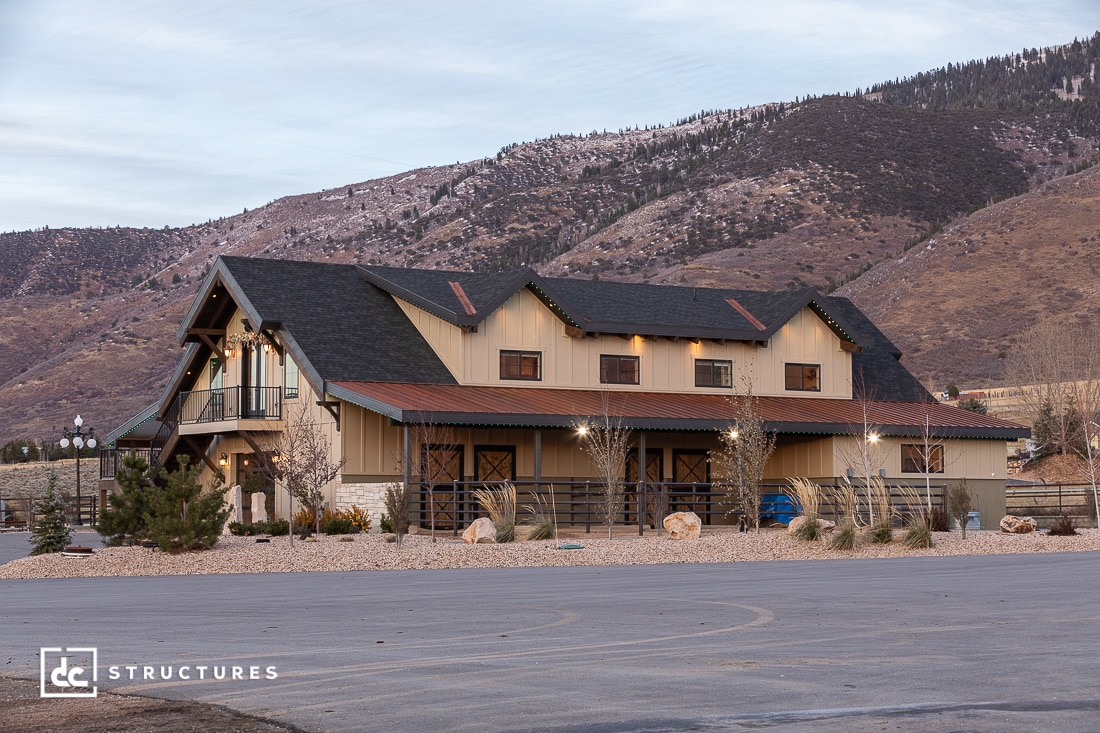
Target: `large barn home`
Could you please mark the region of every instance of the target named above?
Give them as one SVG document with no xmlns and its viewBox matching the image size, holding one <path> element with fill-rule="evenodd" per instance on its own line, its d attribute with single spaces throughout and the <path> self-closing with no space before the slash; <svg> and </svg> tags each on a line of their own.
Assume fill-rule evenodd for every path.
<svg viewBox="0 0 1100 733">
<path fill-rule="evenodd" d="M 326 493 L 334 509 L 354 505 L 379 515 L 385 485 L 409 480 L 421 486 L 421 466 L 433 465 L 434 507 L 419 493 L 416 521 L 426 524 L 433 508 L 437 527 L 459 527 L 478 515 L 469 493 L 487 481 L 513 480 L 521 493 L 553 487 L 561 522 L 598 522 L 583 498 L 597 491 L 594 466 L 579 440 L 577 426 L 606 414 L 630 428 L 633 448 L 625 470 L 632 487 L 661 487 L 675 506 L 693 507 L 709 524 L 730 522 L 723 499 L 712 488 L 710 455 L 734 417 L 734 396 L 751 383 L 756 412 L 777 440 L 764 480 L 780 485 L 789 477 L 804 477 L 828 484 L 861 480 L 869 466 L 856 465 L 862 442 L 875 438 L 873 470 L 890 484 L 924 486 L 927 475 L 937 487 L 964 478 L 976 496 L 983 526 L 994 527 L 1004 512 L 1006 442 L 1029 434 L 1024 427 L 936 402 L 900 362 L 898 349 L 848 300 L 805 290 L 761 292 L 544 277 L 531 270 L 486 274 L 221 256 L 207 274 L 177 334 L 184 354 L 158 403 L 109 434 L 103 474 L 112 475 L 118 452 L 139 448 L 164 467 L 183 453 L 226 475 L 228 483 L 243 483 L 289 419 L 308 420 L 346 462 Z M 287 516 L 287 493 L 268 485 L 268 511 Z M 638 476 L 638 455 L 644 455 L 644 476 Z M 634 521 L 629 500 L 622 521 Z"/>
</svg>

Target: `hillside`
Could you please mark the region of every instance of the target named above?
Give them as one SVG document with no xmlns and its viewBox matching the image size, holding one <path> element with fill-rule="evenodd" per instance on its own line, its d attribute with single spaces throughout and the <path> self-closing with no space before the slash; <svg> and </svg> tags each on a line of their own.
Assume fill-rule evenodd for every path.
<svg viewBox="0 0 1100 733">
<path fill-rule="evenodd" d="M 68 229 L 0 234 L 0 334 L 0 443 L 16 437 L 55 438 L 77 412 L 103 432 L 156 399 L 179 353 L 173 334 L 204 272 L 219 254 L 483 270 L 531 266 L 547 274 L 766 289 L 812 286 L 851 295 L 909 355 L 906 362 L 933 386 L 940 381 L 987 381 L 997 376 L 997 356 L 1037 312 L 1080 313 L 1088 289 L 1065 281 L 1047 261 L 1083 274 L 1096 244 L 1089 202 L 1099 182 L 1090 166 L 1100 141 L 1100 89 L 1092 83 L 1092 64 L 1100 54 L 1100 40 L 947 68 L 848 95 L 692 115 L 673 126 L 544 139 L 507 147 L 479 161 L 422 169 L 326 191 L 282 198 L 256 210 L 179 229 Z M 1027 269 L 1006 271 L 1013 261 Z"/>
</svg>

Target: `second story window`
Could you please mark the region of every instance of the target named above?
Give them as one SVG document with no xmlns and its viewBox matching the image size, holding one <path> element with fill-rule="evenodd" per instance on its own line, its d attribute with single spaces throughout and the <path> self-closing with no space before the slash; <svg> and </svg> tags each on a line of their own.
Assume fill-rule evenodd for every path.
<svg viewBox="0 0 1100 733">
<path fill-rule="evenodd" d="M 299 370 L 295 362 L 287 356 L 284 367 L 284 397 L 287 399 L 294 399 L 298 397 L 299 387 Z"/>
<path fill-rule="evenodd" d="M 530 351 L 509 351 L 501 350 L 500 355 L 500 379 L 507 380 L 541 381 L 542 377 L 541 370 L 541 353 Z"/>
<path fill-rule="evenodd" d="M 732 362 L 728 360 L 695 359 L 695 387 L 732 387 Z"/>
<path fill-rule="evenodd" d="M 812 391 L 821 392 L 820 377 L 820 364 L 795 364 L 787 363 L 785 367 L 785 389 L 796 391 Z"/>
<path fill-rule="evenodd" d="M 639 384 L 639 356 L 600 355 L 600 382 L 606 384 Z"/>
</svg>

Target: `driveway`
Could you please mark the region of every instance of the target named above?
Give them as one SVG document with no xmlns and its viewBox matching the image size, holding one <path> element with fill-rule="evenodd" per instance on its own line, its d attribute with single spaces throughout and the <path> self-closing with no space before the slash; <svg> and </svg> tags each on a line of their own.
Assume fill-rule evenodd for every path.
<svg viewBox="0 0 1100 733">
<path fill-rule="evenodd" d="M 1100 557 L 1095 553 L 691 565 L 0 581 L 0 670 L 36 679 L 39 647 L 97 647 L 102 689 L 216 703 L 314 730 L 524 731 L 843 730 L 1095 730 L 1100 707 L 1093 640 L 1100 631 Z M 244 669 L 244 680 L 178 680 L 179 669 L 220 666 Z M 170 668 L 173 680 L 142 680 L 145 666 Z M 122 680 L 107 680 L 107 666 L 119 666 Z M 137 669 L 137 680 L 127 680 L 126 665 Z M 267 666 L 275 667 L 276 679 L 265 679 Z M 246 679 L 254 665 L 262 679 Z"/>
</svg>

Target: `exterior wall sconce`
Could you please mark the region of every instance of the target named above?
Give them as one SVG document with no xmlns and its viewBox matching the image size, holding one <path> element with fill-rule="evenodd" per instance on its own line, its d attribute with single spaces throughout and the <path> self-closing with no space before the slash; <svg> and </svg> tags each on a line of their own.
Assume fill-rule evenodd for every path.
<svg viewBox="0 0 1100 733">
<path fill-rule="evenodd" d="M 232 358 L 233 354 L 233 350 L 232 346 L 227 345 L 224 350 L 224 352 L 226 359 Z"/>
<path fill-rule="evenodd" d="M 263 350 L 265 353 L 269 353 L 271 350 L 271 345 L 269 342 L 265 341 L 262 346 Z"/>
<path fill-rule="evenodd" d="M 229 463 L 227 454 L 224 451 L 219 458 L 219 466 L 223 467 L 227 467 Z"/>
</svg>

